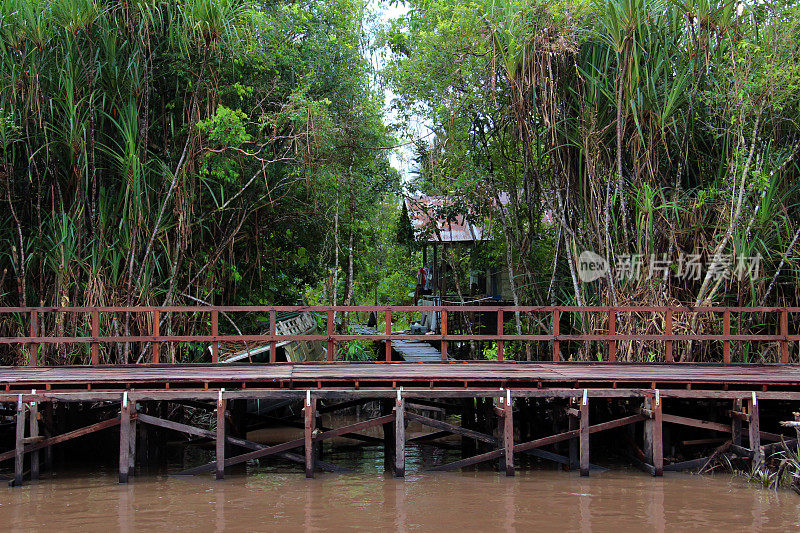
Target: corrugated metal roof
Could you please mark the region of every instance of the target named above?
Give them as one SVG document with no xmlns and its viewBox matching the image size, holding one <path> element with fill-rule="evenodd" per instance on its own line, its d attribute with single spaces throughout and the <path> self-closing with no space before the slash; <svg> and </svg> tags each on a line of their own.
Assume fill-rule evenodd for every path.
<svg viewBox="0 0 800 533">
<path fill-rule="evenodd" d="M 429 242 L 472 242 L 490 240 L 490 226 L 484 227 L 483 225 L 472 222 L 462 213 L 453 212 L 453 207 L 455 203 L 451 198 L 438 196 L 405 197 L 405 204 L 411 224 L 415 240 Z"/>
</svg>

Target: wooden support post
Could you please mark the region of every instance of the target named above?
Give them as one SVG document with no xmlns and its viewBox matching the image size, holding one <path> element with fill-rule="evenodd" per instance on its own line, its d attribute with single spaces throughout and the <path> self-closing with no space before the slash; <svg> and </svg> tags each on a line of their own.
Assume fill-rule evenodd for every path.
<svg viewBox="0 0 800 533">
<path fill-rule="evenodd" d="M 95 310 L 91 312 L 91 319 L 92 337 L 96 338 L 100 336 L 99 325 L 99 311 Z M 99 365 L 99 342 L 93 341 L 91 344 L 91 365 Z"/>
<path fill-rule="evenodd" d="M 653 405 L 653 414 L 652 427 L 653 431 L 652 446 L 652 457 L 654 469 L 654 476 L 662 476 L 664 463 L 663 458 L 663 414 L 662 401 L 657 390 Z"/>
<path fill-rule="evenodd" d="M 124 392 L 120 410 L 120 430 L 119 453 L 119 483 L 124 484 L 128 482 L 130 462 L 129 458 L 130 448 L 130 441 L 131 419 L 130 406 L 127 400 L 127 393 Z"/>
<path fill-rule="evenodd" d="M 47 402 L 42 404 L 44 437 L 49 438 L 53 436 L 52 427 L 53 429 L 53 402 Z M 52 471 L 53 467 L 53 451 L 52 446 L 49 445 L 44 448 L 44 466 L 47 471 Z"/>
<path fill-rule="evenodd" d="M 608 347 L 608 358 L 609 362 L 616 362 L 617 359 L 616 354 L 616 341 L 612 339 L 616 332 L 616 312 L 614 309 L 610 309 L 608 316 L 608 332 L 610 337 Z"/>
<path fill-rule="evenodd" d="M 588 395 L 586 390 L 584 390 L 584 395 L 580 405 L 579 437 L 580 441 L 579 447 L 580 449 L 580 475 L 584 477 L 589 476 L 590 463 L 589 438 L 589 410 Z"/>
<path fill-rule="evenodd" d="M 29 436 L 32 438 L 39 437 L 38 406 L 36 402 L 30 402 L 29 419 Z M 30 452 L 30 477 L 32 481 L 39 479 L 40 469 L 40 453 L 38 449 Z"/>
<path fill-rule="evenodd" d="M 568 441 L 569 451 L 569 470 L 577 470 L 579 467 L 579 438 L 573 438 Z M 579 429 L 580 420 L 579 416 L 568 415 L 568 431 L 578 431 Z"/>
<path fill-rule="evenodd" d="M 447 337 L 447 310 L 441 310 L 441 333 L 443 337 Z M 442 340 L 441 345 L 441 360 L 445 362 L 448 358 L 447 352 L 448 348 L 447 340 Z"/>
<path fill-rule="evenodd" d="M 497 335 L 501 337 L 504 333 L 504 313 L 502 309 L 497 309 Z M 504 345 L 504 341 L 501 339 L 497 339 L 497 357 L 498 361 L 502 361 L 504 357 L 503 353 Z"/>
<path fill-rule="evenodd" d="M 385 335 L 390 336 L 392 332 L 392 314 L 390 309 L 385 312 Z M 392 359 L 392 343 L 390 339 L 385 340 L 385 360 L 389 363 Z"/>
<path fill-rule="evenodd" d="M 334 342 L 331 337 L 332 337 L 334 329 L 334 318 L 333 311 L 329 310 L 328 309 L 326 319 L 326 333 L 328 338 L 327 343 L 327 361 L 334 361 L 335 357 L 335 346 Z"/>
<path fill-rule="evenodd" d="M 215 337 L 219 334 L 218 310 L 215 309 L 211 311 L 211 322 L 212 336 Z M 215 339 L 212 343 L 212 363 L 217 363 L 219 354 L 219 343 Z"/>
<path fill-rule="evenodd" d="M 136 414 L 136 402 L 129 402 L 129 410 L 131 417 L 129 436 L 129 468 L 128 472 L 129 476 L 135 476 L 136 452 L 136 444 L 138 423 L 135 416 Z"/>
<path fill-rule="evenodd" d="M 654 466 L 655 462 L 656 440 L 656 425 L 653 414 L 655 409 L 653 398 L 648 397 L 644 399 L 643 406 L 643 411 L 647 414 L 648 418 L 644 420 L 643 447 L 642 451 L 644 455 L 644 461 L 647 465 Z M 655 471 L 651 469 L 651 474 Z"/>
<path fill-rule="evenodd" d="M 215 455 L 216 463 L 216 479 L 220 480 L 224 479 L 225 461 L 226 422 L 226 406 L 227 400 L 222 397 L 224 389 L 220 390 L 217 402 L 216 415 L 216 451 Z"/>
<path fill-rule="evenodd" d="M 277 341 L 274 339 L 277 333 L 277 325 L 276 310 L 272 309 L 269 313 L 270 327 L 270 335 L 273 339 L 270 343 L 270 348 L 269 363 L 276 363 L 277 359 Z"/>
<path fill-rule="evenodd" d="M 304 437 L 305 459 L 305 476 L 310 479 L 314 477 L 315 465 L 315 450 L 314 443 L 315 415 L 316 399 L 311 397 L 308 393 L 303 411 L 304 413 Z"/>
<path fill-rule="evenodd" d="M 761 447 L 761 441 L 760 424 L 759 411 L 756 393 L 752 392 L 752 398 L 748 400 L 749 430 L 749 442 L 750 448 L 753 453 L 752 463 L 753 469 L 759 468 L 763 462 L 763 453 Z"/>
<path fill-rule="evenodd" d="M 559 310 L 555 309 L 552 313 L 552 333 L 556 336 L 560 334 L 560 327 L 559 320 L 560 322 Z M 560 361 L 560 342 L 554 338 L 552 348 L 552 360 L 555 362 Z"/>
<path fill-rule="evenodd" d="M 734 415 L 731 421 L 731 443 L 736 446 L 742 446 L 742 420 Z M 732 411 L 741 413 L 743 410 L 743 402 L 740 398 L 733 400 L 733 407 Z"/>
<path fill-rule="evenodd" d="M 789 350 L 788 337 L 789 333 L 788 328 L 788 309 L 782 309 L 780 316 L 780 325 L 781 335 L 783 338 L 780 342 L 781 363 L 787 364 L 789 361 Z"/>
<path fill-rule="evenodd" d="M 38 315 L 37 311 L 30 311 L 30 337 L 38 337 Z M 32 366 L 38 366 L 38 358 L 37 354 L 38 350 L 38 344 L 33 342 L 28 345 L 29 353 L 29 364 Z"/>
<path fill-rule="evenodd" d="M 153 341 L 152 356 L 152 360 L 153 364 L 158 364 L 160 357 L 160 341 L 158 340 L 160 328 L 160 314 L 159 310 L 153 310 L 152 315 L 152 325 L 153 335 L 156 339 Z"/>
<path fill-rule="evenodd" d="M 405 471 L 405 443 L 406 439 L 405 430 L 405 400 L 401 395 L 399 391 L 395 407 L 395 450 L 394 473 L 394 477 L 404 477 Z"/>
<path fill-rule="evenodd" d="M 664 331 L 665 335 L 673 335 L 673 311 L 669 308 L 665 313 L 665 324 Z M 673 340 L 665 340 L 665 362 L 674 362 L 673 347 Z"/>
<path fill-rule="evenodd" d="M 507 392 L 503 408 L 503 434 L 504 456 L 504 464 L 506 476 L 511 477 L 515 475 L 514 458 L 514 436 L 513 413 L 513 401 L 511 398 L 510 391 Z"/>
<path fill-rule="evenodd" d="M 730 340 L 723 340 L 723 361 L 726 365 L 731 363 L 731 345 Z M 726 310 L 723 313 L 723 335 L 728 336 L 731 334 L 730 311 Z"/>
<path fill-rule="evenodd" d="M 14 486 L 19 486 L 23 483 L 24 463 L 24 442 L 26 415 L 26 405 L 21 401 L 21 395 L 17 405 L 16 420 L 15 449 L 15 465 L 14 478 L 13 482 Z"/>
</svg>

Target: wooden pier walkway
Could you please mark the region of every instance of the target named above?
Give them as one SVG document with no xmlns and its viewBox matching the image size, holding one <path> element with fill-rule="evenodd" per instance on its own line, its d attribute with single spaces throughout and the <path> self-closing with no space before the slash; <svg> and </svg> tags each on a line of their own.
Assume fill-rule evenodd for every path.
<svg viewBox="0 0 800 533">
<path fill-rule="evenodd" d="M 537 387 L 605 388 L 630 387 L 681 389 L 692 391 L 702 396 L 703 392 L 745 387 L 764 392 L 769 390 L 784 391 L 800 399 L 800 366 L 791 364 L 737 365 L 690 363 L 654 364 L 571 362 L 553 363 L 452 361 L 448 362 L 336 363 L 216 364 L 139 365 L 40 367 L 0 367 L 0 397 L 16 391 L 84 388 L 88 390 L 131 388 L 183 389 L 232 388 L 255 389 L 401 387 Z"/>
<path fill-rule="evenodd" d="M 179 307 L 167 308 L 0 308 L 0 313 L 30 314 L 30 336 L 0 336 L 0 347 L 23 345 L 31 366 L 0 367 L 0 415 L 11 421 L 13 449 L 0 453 L 0 462 L 14 459 L 14 485 L 39 477 L 40 451 L 47 459 L 54 445 L 119 426 L 119 480 L 124 483 L 134 471 L 139 426 L 214 440 L 217 460 L 180 473 L 184 475 L 213 471 L 220 480 L 229 466 L 266 457 L 277 457 L 304 465 L 308 478 L 318 470 L 343 471 L 318 456 L 322 441 L 343 435 L 366 444 L 383 443 L 385 464 L 400 478 L 405 474 L 405 446 L 419 437 L 406 438 L 406 424 L 412 421 L 433 429 L 424 442 L 434 443 L 444 435 L 461 436 L 463 459 L 433 466 L 428 470 L 451 470 L 492 461 L 507 475 L 515 475 L 514 454 L 531 454 L 590 475 L 590 435 L 626 429 L 610 437 L 615 446 L 632 454 L 631 462 L 656 476 L 666 471 L 702 467 L 722 449 L 759 467 L 770 454 L 797 440 L 776 422 L 794 411 L 800 398 L 800 365 L 798 359 L 797 308 L 425 308 L 441 311 L 442 332 L 424 338 L 390 331 L 392 312 L 419 312 L 418 308 L 347 308 Z M 246 400 L 302 401 L 302 418 L 285 421 L 303 428 L 303 436 L 274 446 L 242 439 L 247 427 L 246 416 L 232 426 L 245 431 L 232 436 L 227 428 Z M 298 363 L 264 362 L 218 364 L 220 341 L 275 343 L 285 340 L 327 342 L 328 362 Z M 152 312 L 153 335 L 103 336 L 100 331 L 100 313 Z M 276 333 L 276 311 L 299 310 L 327 314 L 325 335 L 281 335 Z M 161 313 L 211 313 L 211 335 L 161 335 L 158 326 Z M 91 317 L 92 336 L 68 337 L 48 336 L 39 326 L 47 313 L 81 313 Z M 270 334 L 219 334 L 219 313 L 269 312 Z M 387 331 L 334 333 L 334 311 L 384 311 Z M 497 331 L 471 335 L 447 334 L 447 312 L 488 312 L 496 315 Z M 215 430 L 157 416 L 147 406 L 161 402 L 207 409 L 216 420 Z M 159 356 L 163 345 L 181 342 L 211 345 L 211 363 L 163 364 Z M 318 414 L 376 401 L 381 416 L 335 428 L 322 427 Z M 672 333 L 672 319 L 678 313 L 721 313 L 722 333 Z M 665 441 L 678 433 L 691 442 L 720 442 L 710 457 L 665 461 Z M 380 362 L 333 361 L 337 343 L 368 339 L 384 345 Z M 549 333 L 504 334 L 504 317 L 516 312 L 545 313 L 551 316 Z M 626 314 L 663 314 L 664 332 L 659 334 L 616 333 L 616 316 Z M 465 361 L 448 359 L 448 343 L 496 342 L 498 361 Z M 562 334 L 562 313 L 600 313 L 607 318 L 607 332 Z M 101 365 L 100 346 L 113 343 L 140 345 L 144 365 Z M 617 344 L 623 342 L 661 343 L 658 363 L 617 362 Z M 732 332 L 732 313 L 773 313 L 775 328 L 755 334 Z M 674 342 L 714 343 L 714 363 L 675 362 Z M 504 343 L 547 343 L 548 361 L 524 362 L 504 359 Z M 773 364 L 734 363 L 733 342 L 768 343 Z M 49 366 L 40 364 L 53 358 L 52 345 L 66 346 L 87 344 L 85 366 Z M 104 413 L 64 427 L 64 418 L 58 435 L 53 430 L 55 406 L 62 410 L 76 405 L 75 413 Z M 586 341 L 605 351 L 603 362 L 570 362 L 571 350 Z M 421 405 L 460 415 L 457 419 L 434 419 L 419 411 Z M 383 426 L 383 440 L 360 432 Z M 770 409 L 769 427 L 762 427 L 761 411 Z M 664 423 L 679 427 L 664 436 Z M 564 456 L 558 443 L 570 446 Z M 438 351 L 425 340 L 442 345 Z M 638 427 L 642 438 L 632 439 Z"/>
<path fill-rule="evenodd" d="M 397 353 L 400 358 L 404 361 L 411 362 L 435 362 L 443 360 L 441 352 L 434 347 L 428 342 L 424 341 L 424 335 L 419 335 L 420 340 L 388 340 L 378 341 L 382 344 L 389 343 L 390 349 L 393 353 Z M 358 334 L 363 335 L 378 335 L 377 330 L 363 325 L 350 325 L 351 329 Z"/>
</svg>

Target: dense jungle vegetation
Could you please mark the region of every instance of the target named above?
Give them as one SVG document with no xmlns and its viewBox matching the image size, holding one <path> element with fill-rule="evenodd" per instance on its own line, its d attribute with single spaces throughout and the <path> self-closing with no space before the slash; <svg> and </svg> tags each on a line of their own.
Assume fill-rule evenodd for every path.
<svg viewBox="0 0 800 533">
<path fill-rule="evenodd" d="M 492 226 L 493 241 L 480 248 L 482 259 L 507 270 L 515 303 L 538 305 L 799 305 L 798 153 L 800 146 L 800 8 L 795 1 L 663 0 L 408 0 L 396 19 L 381 22 L 367 0 L 6 0 L 0 4 L 0 187 L 4 215 L 0 220 L 0 306 L 354 303 L 402 304 L 412 290 L 420 251 L 397 241 L 402 195 L 450 195 L 453 208 Z M 643 258 L 643 275 L 581 281 L 577 263 L 582 250 L 592 250 L 612 265 Z M 151 331 L 149 314 L 104 317 L 103 330 L 115 335 Z M 54 333 L 86 334 L 88 317 L 59 315 L 43 327 Z M 166 317 L 160 332 L 206 331 L 208 317 Z M 392 150 L 412 142 L 416 158 L 405 178 L 389 164 Z M 460 249 L 447 252 L 454 272 L 466 279 L 475 251 Z M 676 318 L 676 332 L 718 329 L 710 317 Z M 569 327 L 586 332 L 605 327 L 605 317 L 576 315 Z M 759 316 L 737 322 L 735 331 L 773 331 L 774 325 Z M 144 356 L 123 346 L 104 351 L 103 360 L 132 361 Z M 18 335 L 27 327 L 24 315 L 4 315 L 0 329 Z M 76 361 L 85 355 L 61 347 L 46 354 L 51 362 Z M 661 332 L 662 322 L 643 317 L 618 326 Z M 506 326 L 531 332 L 542 326 L 533 317 L 518 317 Z M 619 357 L 648 358 L 648 345 L 626 345 Z M 702 276 L 685 276 L 688 255 L 700 257 Z M 396 125 L 386 117 L 383 90 L 392 90 Z M 696 347 L 678 346 L 676 358 L 703 359 Z M 758 272 L 742 268 L 740 259 L 758 257 Z M 670 266 L 657 275 L 647 270 L 651 259 Z M 428 133 L 416 136 L 406 125 L 423 122 Z M 747 348 L 738 347 L 737 359 L 749 359 Z M 9 357 L 24 361 L 22 349 Z"/>
</svg>

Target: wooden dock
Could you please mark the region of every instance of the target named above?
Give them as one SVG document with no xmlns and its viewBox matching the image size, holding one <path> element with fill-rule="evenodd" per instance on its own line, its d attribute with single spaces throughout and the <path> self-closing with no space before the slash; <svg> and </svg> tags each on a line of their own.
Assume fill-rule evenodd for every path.
<svg viewBox="0 0 800 533">
<path fill-rule="evenodd" d="M 385 308 L 387 332 L 334 334 L 332 308 L 307 308 L 327 315 L 327 334 L 291 337 L 328 343 L 328 358 L 333 358 L 336 343 L 367 338 L 384 344 L 384 360 L 368 362 L 260 363 L 217 364 L 218 343 L 229 339 L 274 343 L 283 339 L 273 331 L 265 335 L 219 335 L 217 319 L 212 319 L 212 335 L 145 335 L 104 338 L 96 328 L 90 337 L 49 337 L 37 329 L 36 319 L 49 312 L 89 312 L 95 325 L 100 310 L 6 308 L 7 312 L 31 312 L 31 334 L 27 337 L 0 337 L 0 345 L 23 344 L 30 353 L 31 366 L 0 367 L 0 416 L 10 422 L 6 441 L 15 443 L 11 450 L 0 450 L 0 463 L 13 460 L 14 486 L 39 477 L 41 468 L 53 469 L 53 446 L 114 428 L 119 434 L 119 481 L 124 483 L 137 471 L 137 448 L 152 441 L 138 437 L 144 431 L 166 431 L 214 441 L 217 460 L 187 469 L 181 475 L 212 473 L 221 480 L 232 465 L 269 457 L 300 464 L 309 478 L 321 470 L 335 472 L 345 470 L 320 456 L 321 442 L 342 436 L 367 445 L 383 444 L 385 466 L 401 478 L 405 473 L 405 446 L 420 441 L 434 446 L 443 436 L 460 435 L 462 459 L 430 465 L 429 470 L 452 470 L 489 462 L 507 475 L 516 473 L 515 456 L 531 455 L 587 476 L 592 469 L 590 443 L 606 433 L 615 447 L 630 454 L 632 463 L 657 477 L 665 471 L 704 467 L 709 456 L 668 460 L 664 452 L 675 433 L 692 442 L 723 442 L 710 456 L 726 453 L 760 467 L 770 454 L 796 442 L 795 433 L 779 426 L 777 420 L 788 419 L 800 399 L 800 369 L 792 350 L 800 337 L 790 331 L 788 316 L 799 309 L 777 309 L 780 332 L 740 335 L 730 332 L 731 309 L 723 310 L 723 334 L 642 335 L 641 339 L 664 342 L 663 363 L 617 363 L 616 342 L 637 341 L 636 335 L 617 335 L 612 319 L 607 333 L 586 335 L 560 333 L 559 313 L 588 311 L 543 308 L 553 316 L 552 333 L 516 335 L 503 334 L 457 335 L 447 334 L 447 308 L 442 308 L 442 332 L 431 336 L 443 349 L 416 354 L 420 337 L 390 331 L 392 309 Z M 303 428 L 303 437 L 269 446 L 245 439 L 250 424 L 241 407 L 246 400 L 272 400 L 303 405 L 300 419 L 283 418 L 278 421 Z M 152 358 L 144 365 L 99 365 L 99 345 L 112 342 L 151 343 Z M 211 342 L 213 362 L 197 364 L 159 364 L 159 347 L 168 342 Z M 38 345 L 90 344 L 92 364 L 73 366 L 37 365 Z M 777 344 L 780 363 L 760 364 L 732 363 L 732 341 L 772 342 Z M 672 360 L 672 343 L 683 340 L 721 344 L 720 361 L 713 363 L 679 363 Z M 447 343 L 497 341 L 499 361 L 464 361 L 448 359 Z M 503 360 L 503 342 L 549 342 L 553 361 L 526 362 Z M 366 403 L 380 405 L 380 416 L 333 428 L 323 426 L 318 415 Z M 607 342 L 607 360 L 595 362 L 565 362 L 566 342 Z M 213 427 L 201 427 L 167 416 L 169 403 L 208 410 Z M 407 437 L 405 426 L 412 421 L 432 429 L 428 435 Z M 55 413 L 83 404 L 76 412 L 90 418 L 67 417 L 54 425 Z M 431 408 L 459 417 L 435 419 L 428 415 Z M 497 314 L 498 326 L 513 307 L 487 311 Z M 383 439 L 361 432 L 383 426 Z M 138 312 L 167 312 L 173 308 L 143 309 Z M 614 316 L 618 309 L 596 311 Z M 670 317 L 675 308 L 661 309 Z M 212 315 L 228 308 L 212 308 Z M 664 424 L 674 426 L 665 435 Z"/>
</svg>

